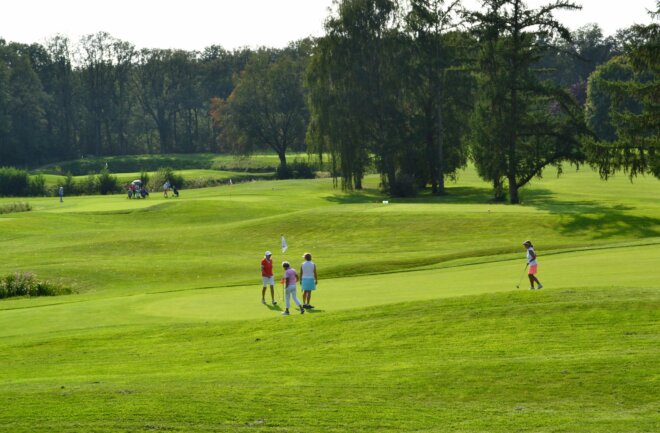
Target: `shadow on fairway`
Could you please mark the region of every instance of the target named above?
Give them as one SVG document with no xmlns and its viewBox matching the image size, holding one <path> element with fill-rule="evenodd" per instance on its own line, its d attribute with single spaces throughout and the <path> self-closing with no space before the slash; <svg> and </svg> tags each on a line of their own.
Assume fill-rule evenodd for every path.
<svg viewBox="0 0 660 433">
<path fill-rule="evenodd" d="M 269 310 L 276 311 L 282 311 L 282 309 L 278 301 L 278 304 L 277 305 L 273 305 L 269 303 L 265 304 L 265 305 Z"/>
<path fill-rule="evenodd" d="M 478 187 L 459 187 L 447 186 L 445 194 L 440 195 L 434 194 L 428 189 L 421 191 L 414 197 L 393 197 L 383 193 L 376 189 L 366 189 L 359 191 L 350 192 L 345 194 L 326 197 L 325 199 L 330 202 L 344 204 L 381 203 L 384 199 L 394 203 L 426 203 L 449 204 L 484 204 L 492 202 L 492 193 L 490 189 Z"/>
<path fill-rule="evenodd" d="M 558 215 L 560 219 L 560 230 L 563 234 L 584 236 L 594 239 L 605 239 L 622 236 L 647 237 L 660 236 L 660 219 L 654 217 L 630 214 L 635 208 L 631 206 L 623 205 L 606 206 L 596 201 L 586 201 L 574 202 L 557 200 L 551 191 L 542 189 L 536 189 L 532 191 L 525 191 L 523 204 Z"/>
<path fill-rule="evenodd" d="M 386 197 L 388 196 L 375 189 L 364 189 L 360 191 L 348 192 L 344 194 L 333 195 L 325 197 L 326 200 L 333 203 L 344 204 L 354 204 L 369 203 L 380 202 L 388 198 Z"/>
</svg>

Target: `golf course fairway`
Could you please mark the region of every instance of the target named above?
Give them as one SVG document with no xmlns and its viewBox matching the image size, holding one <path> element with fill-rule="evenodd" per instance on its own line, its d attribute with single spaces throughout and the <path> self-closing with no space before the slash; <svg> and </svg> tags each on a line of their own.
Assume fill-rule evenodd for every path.
<svg viewBox="0 0 660 433">
<path fill-rule="evenodd" d="M 488 187 L 468 168 L 443 197 L 387 198 L 378 191 L 376 177 L 367 177 L 365 191 L 345 193 L 332 187 L 332 179 L 260 181 L 183 191 L 178 199 L 154 193 L 147 200 L 130 200 L 123 196 L 91 196 L 56 198 L 0 198 L 0 205 L 28 201 L 32 211 L 0 214 L 0 276 L 26 271 L 75 289 L 75 294 L 50 297 L 0 299 L 0 431 L 5 432 L 528 432 L 654 432 L 660 429 L 660 183 L 652 178 L 600 180 L 591 170 L 544 176 L 522 191 L 523 205 L 491 204 Z M 318 290 L 312 294 L 313 311 L 282 317 L 281 261 L 288 260 L 299 270 L 303 252 L 311 252 L 319 274 Z M 274 252 L 277 306 L 262 304 L 259 263 L 266 249 Z M 538 256 L 542 290 L 529 290 L 522 241 L 532 239 Z M 282 234 L 289 245 L 285 253 L 279 248 Z"/>
</svg>

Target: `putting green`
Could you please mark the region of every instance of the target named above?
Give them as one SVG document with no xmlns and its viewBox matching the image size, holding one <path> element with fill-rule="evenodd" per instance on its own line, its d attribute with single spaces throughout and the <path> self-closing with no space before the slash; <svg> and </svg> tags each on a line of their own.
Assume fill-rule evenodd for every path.
<svg viewBox="0 0 660 433">
<path fill-rule="evenodd" d="M 21 328 L 3 326 L 0 330 L 0 337 L 25 337 L 31 335 L 116 326 L 186 322 L 213 322 L 270 318 L 279 320 L 282 294 L 281 285 L 276 286 L 276 298 L 279 302 L 278 308 L 260 304 L 260 281 L 253 285 L 228 287 L 211 287 L 159 293 L 141 294 L 102 299 L 82 299 L 71 296 L 68 302 L 50 305 L 13 304 L 19 308 L 3 310 L 2 323 L 22 323 Z M 496 257 L 489 257 L 484 263 L 451 265 L 440 269 L 414 270 L 343 278 L 324 279 L 321 268 L 319 288 L 313 295 L 312 302 L 317 308 L 312 315 L 355 309 L 363 309 L 391 304 L 515 290 L 524 266 L 524 258 L 503 261 Z M 625 246 L 554 254 L 540 257 L 539 276 L 547 291 L 599 287 L 651 288 L 657 285 L 657 273 L 648 271 L 656 268 L 660 255 L 660 244 Z M 527 278 L 523 276 L 519 290 L 528 291 L 531 296 L 543 296 L 538 292 L 529 291 Z"/>
</svg>

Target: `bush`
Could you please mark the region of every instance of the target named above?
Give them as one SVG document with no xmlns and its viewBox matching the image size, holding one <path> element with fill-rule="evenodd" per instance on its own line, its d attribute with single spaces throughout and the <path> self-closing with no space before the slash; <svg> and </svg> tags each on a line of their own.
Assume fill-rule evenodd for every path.
<svg viewBox="0 0 660 433">
<path fill-rule="evenodd" d="M 72 289 L 51 282 L 38 280 L 34 274 L 29 272 L 17 272 L 0 278 L 0 299 L 12 297 L 19 297 L 24 296 L 28 297 L 41 296 L 53 296 L 73 293 Z"/>
<path fill-rule="evenodd" d="M 298 179 L 312 179 L 316 177 L 316 166 L 307 162 L 301 160 L 295 159 L 291 165 L 290 164 L 290 169 L 292 173 L 292 177 Z"/>
<path fill-rule="evenodd" d="M 286 166 L 279 165 L 276 170 L 276 179 L 283 180 L 292 178 L 292 173 L 288 165 Z"/>
<path fill-rule="evenodd" d="M 149 181 L 149 176 L 147 172 L 143 169 L 142 169 L 140 173 L 140 179 L 142 183 L 145 187 L 148 185 Z"/>
<path fill-rule="evenodd" d="M 38 175 L 30 177 L 29 181 L 28 194 L 30 196 L 43 196 L 47 195 L 46 186 L 46 182 L 45 178 L 42 174 L 38 174 Z"/>
<path fill-rule="evenodd" d="M 117 178 L 109 173 L 108 169 L 104 168 L 100 172 L 96 184 L 98 187 L 98 192 L 103 195 L 112 194 L 122 191 Z"/>
<path fill-rule="evenodd" d="M 277 168 L 276 173 L 276 178 L 281 180 L 286 179 L 312 179 L 316 177 L 316 165 L 297 159 L 283 167 L 280 164 Z"/>
<path fill-rule="evenodd" d="M 76 195 L 82 193 L 81 186 L 76 183 L 73 177 L 73 175 L 70 171 L 67 172 L 65 180 L 63 184 L 64 193 L 68 195 Z"/>
<path fill-rule="evenodd" d="M 11 203 L 13 204 L 8 204 L 0 206 L 0 214 L 12 213 L 17 212 L 24 212 L 31 211 L 32 209 L 30 204 L 28 203 Z"/>
<path fill-rule="evenodd" d="M 168 167 L 161 167 L 150 181 L 149 188 L 152 191 L 162 191 L 162 188 L 165 182 L 169 180 L 171 186 L 175 186 L 179 189 L 183 188 L 184 183 L 184 179 L 181 175 L 177 175 L 172 168 Z"/>
<path fill-rule="evenodd" d="M 11 167 L 2 167 L 0 170 L 0 196 L 28 196 L 30 185 L 28 172 Z"/>
</svg>

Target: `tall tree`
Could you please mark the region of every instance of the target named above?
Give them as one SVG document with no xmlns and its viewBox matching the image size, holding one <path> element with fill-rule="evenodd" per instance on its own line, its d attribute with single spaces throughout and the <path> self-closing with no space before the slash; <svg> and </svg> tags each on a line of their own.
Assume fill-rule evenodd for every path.
<svg viewBox="0 0 660 433">
<path fill-rule="evenodd" d="M 6 59 L 7 55 L 6 53 L 7 49 L 6 42 L 0 38 L 0 166 L 4 166 L 9 165 L 10 156 L 12 152 L 10 145 L 11 121 L 11 114 L 9 111 L 10 94 L 9 87 L 9 81 L 10 71 Z"/>
<path fill-rule="evenodd" d="M 75 158 L 80 155 L 78 130 L 80 113 L 79 88 L 79 82 L 72 65 L 72 54 L 68 38 L 61 36 L 56 36 L 48 40 L 45 48 L 50 58 L 49 66 L 41 76 L 44 89 L 50 96 L 49 103 L 46 110 L 46 117 L 48 125 L 48 134 L 51 145 L 50 157 L 57 160 Z"/>
<path fill-rule="evenodd" d="M 397 173 L 400 168 L 399 158 L 405 151 L 405 130 L 401 126 L 404 122 L 404 89 L 401 85 L 402 70 L 401 55 L 404 45 L 399 29 L 399 16 L 396 2 L 391 0 L 346 0 L 336 3 L 337 11 L 326 22 L 326 35 L 317 45 L 319 61 L 313 61 L 308 84 L 319 87 L 310 91 L 311 98 L 322 98 L 323 89 L 330 89 L 336 97 L 342 98 L 339 102 L 345 104 L 344 109 L 337 110 L 317 101 L 310 101 L 313 111 L 312 135 L 332 146 L 350 151 L 341 153 L 341 164 L 343 168 L 352 168 L 352 172 L 342 174 L 344 180 L 361 179 L 365 164 L 365 155 L 373 155 L 385 188 L 397 190 Z M 330 116 L 345 116 L 340 120 L 334 120 L 334 126 L 346 126 L 347 130 L 331 136 Z M 359 151 L 350 150 L 355 146 L 362 147 Z M 344 187 L 351 185 L 347 182 L 343 182 Z M 327 110 L 324 114 L 318 110 Z"/>
<path fill-rule="evenodd" d="M 32 47 L 24 44 L 10 43 L 0 54 L 8 67 L 8 94 L 6 112 L 9 118 L 9 132 L 6 136 L 6 149 L 5 158 L 10 164 L 21 165 L 42 161 L 47 147 L 45 112 L 48 96 L 43 90 L 42 84 L 36 72 L 30 55 Z"/>
<path fill-rule="evenodd" d="M 368 136 L 368 126 L 362 115 L 366 111 L 367 89 L 362 86 L 362 69 L 359 63 L 353 61 L 351 53 L 352 45 L 333 20 L 326 25 L 327 34 L 315 42 L 314 53 L 307 69 L 305 78 L 308 91 L 308 102 L 310 109 L 310 121 L 307 133 L 310 149 L 318 153 L 320 157 L 327 153 L 331 156 L 333 178 L 341 177 L 341 188 L 347 190 L 362 189 L 362 180 L 367 166 L 370 162 L 370 150 L 363 140 Z"/>
<path fill-rule="evenodd" d="M 305 66 L 301 60 L 293 58 L 289 53 L 279 54 L 268 50 L 260 50 L 253 57 L 242 72 L 234 90 L 222 107 L 220 115 L 224 139 L 236 153 L 250 153 L 257 149 L 269 148 L 276 152 L 280 161 L 280 173 L 286 173 L 286 153 L 289 148 L 303 149 L 304 145 L 305 133 L 308 117 L 303 90 L 302 76 Z"/>
<path fill-rule="evenodd" d="M 549 165 L 558 165 L 563 161 L 578 161 L 581 157 L 577 136 L 583 129 L 582 117 L 576 99 L 555 84 L 540 80 L 534 66 L 548 47 L 547 42 L 557 35 L 565 39 L 570 39 L 570 32 L 552 16 L 555 11 L 580 9 L 575 4 L 564 0 L 557 0 L 553 3 L 536 9 L 529 9 L 523 0 L 482 0 L 484 11 L 471 12 L 471 18 L 475 24 L 474 30 L 480 41 L 481 49 L 479 60 L 482 71 L 479 75 L 479 99 L 475 113 L 475 125 L 479 128 L 474 135 L 474 150 L 475 162 L 481 176 L 493 182 L 496 194 L 506 180 L 510 203 L 520 203 L 519 190 L 536 176 L 540 176 L 544 168 Z"/>
<path fill-rule="evenodd" d="M 163 50 L 149 50 L 145 49 L 140 52 L 137 70 L 135 75 L 136 95 L 146 115 L 151 118 L 158 131 L 159 143 L 159 151 L 163 153 L 172 152 L 175 148 L 176 131 L 175 125 L 178 108 L 177 94 L 180 83 L 177 79 L 176 66 L 185 63 L 184 58 L 188 58 L 192 54 L 181 51 Z"/>
<path fill-rule="evenodd" d="M 613 59 L 601 67 L 590 77 L 588 90 L 587 119 L 597 137 L 589 137 L 584 141 L 589 162 L 598 169 L 602 177 L 606 178 L 620 170 L 627 172 L 631 179 L 639 174 L 649 173 L 660 178 L 660 140 L 658 136 L 660 128 L 660 26 L 657 21 L 660 11 L 660 0 L 656 5 L 656 11 L 651 14 L 655 20 L 651 24 L 633 26 L 626 42 L 624 55 Z"/>
<path fill-rule="evenodd" d="M 459 23 L 460 1 L 456 0 L 449 2 L 442 0 L 410 0 L 411 9 L 406 17 L 407 28 L 414 38 L 410 43 L 413 49 L 413 55 L 411 59 L 411 74 L 406 74 L 412 81 L 408 83 L 414 106 L 418 108 L 412 121 L 417 135 L 424 141 L 421 163 L 427 165 L 427 176 L 423 178 L 423 182 L 430 180 L 433 193 L 444 194 L 445 190 L 444 176 L 450 175 L 466 163 L 467 155 L 463 140 L 468 112 L 471 108 L 472 84 L 471 75 L 466 68 L 462 67 L 469 40 L 456 30 Z"/>
</svg>

